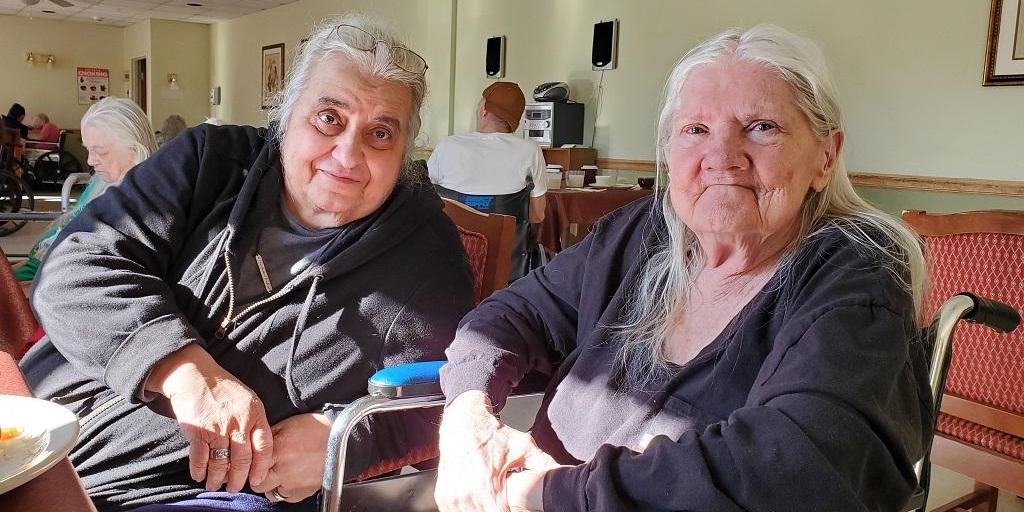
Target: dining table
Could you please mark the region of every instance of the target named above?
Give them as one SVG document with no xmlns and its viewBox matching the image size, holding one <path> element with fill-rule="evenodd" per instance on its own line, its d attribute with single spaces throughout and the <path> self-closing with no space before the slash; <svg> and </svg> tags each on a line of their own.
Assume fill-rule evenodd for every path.
<svg viewBox="0 0 1024 512">
<path fill-rule="evenodd" d="M 546 199 L 545 216 L 536 232 L 537 242 L 545 248 L 557 253 L 584 238 L 592 225 L 605 215 L 621 207 L 652 194 L 654 190 L 634 188 L 589 188 L 578 188 L 548 189 L 545 195 Z"/>
<path fill-rule="evenodd" d="M 6 257 L 0 249 L 0 349 L 0 394 L 32 397 L 30 389 L 16 361 L 24 350 L 24 343 L 36 327 L 35 322 L 21 288 L 17 285 Z M 63 457 L 55 466 L 33 479 L 7 492 L 0 495 L 0 512 L 95 512 L 96 508 L 88 496 L 81 481 L 67 457 Z"/>
</svg>

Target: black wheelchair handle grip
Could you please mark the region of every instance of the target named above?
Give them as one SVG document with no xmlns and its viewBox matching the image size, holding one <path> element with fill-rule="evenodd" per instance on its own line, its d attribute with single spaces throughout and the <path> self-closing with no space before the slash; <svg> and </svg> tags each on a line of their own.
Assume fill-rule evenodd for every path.
<svg viewBox="0 0 1024 512">
<path fill-rule="evenodd" d="M 965 317 L 968 321 L 986 325 L 1002 333 L 1008 333 L 1016 329 L 1019 325 L 1021 321 L 1021 315 L 1013 308 L 996 300 L 990 299 L 966 292 L 962 292 L 963 295 L 967 295 L 974 301 L 975 305 L 974 309 Z"/>
</svg>

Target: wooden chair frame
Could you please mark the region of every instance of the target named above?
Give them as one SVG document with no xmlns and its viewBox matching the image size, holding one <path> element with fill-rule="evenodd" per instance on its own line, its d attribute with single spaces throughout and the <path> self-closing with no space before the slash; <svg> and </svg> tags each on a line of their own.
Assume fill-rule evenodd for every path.
<svg viewBox="0 0 1024 512">
<path fill-rule="evenodd" d="M 442 198 L 444 202 L 444 211 L 456 225 L 466 230 L 481 234 L 488 240 L 488 245 L 482 293 L 482 297 L 486 298 L 494 292 L 507 286 L 511 267 L 511 260 L 515 242 L 516 218 L 511 216 L 500 214 L 486 214 L 453 200 Z"/>
<path fill-rule="evenodd" d="M 1024 463 L 1002 454 L 961 441 L 937 432 L 932 447 L 932 462 L 975 480 L 975 491 L 933 510 L 933 512 L 950 512 L 958 510 L 972 510 L 976 512 L 995 512 L 999 489 L 1018 496 L 1024 496 Z M 977 233 L 990 233 L 1024 235 L 1024 211 L 995 210 L 942 214 L 930 214 L 924 211 L 911 210 L 902 212 L 902 219 L 920 236 L 938 236 Z M 1014 436 L 1024 438 L 1024 415 L 973 401 L 947 393 L 941 403 L 941 412 Z"/>
</svg>

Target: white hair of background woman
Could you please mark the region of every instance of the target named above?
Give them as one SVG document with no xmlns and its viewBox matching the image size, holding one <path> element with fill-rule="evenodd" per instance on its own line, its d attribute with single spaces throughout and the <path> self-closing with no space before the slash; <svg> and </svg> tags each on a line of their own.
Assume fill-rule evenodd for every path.
<svg viewBox="0 0 1024 512">
<path fill-rule="evenodd" d="M 102 129 L 110 134 L 115 143 L 122 144 L 134 153 L 133 166 L 143 161 L 156 151 L 157 147 L 155 135 L 151 124 L 145 113 L 131 100 L 125 98 L 107 97 L 92 105 L 83 116 L 80 123 L 83 128 L 89 126 Z"/>
<path fill-rule="evenodd" d="M 402 68 L 413 68 L 411 60 L 416 57 L 404 52 L 385 51 L 387 47 L 397 46 L 406 47 L 384 22 L 361 14 L 349 14 L 320 22 L 311 30 L 308 40 L 300 47 L 289 71 L 278 106 L 269 110 L 268 119 L 271 125 L 277 124 L 277 129 L 273 136 L 280 143 L 283 139 L 295 105 L 310 80 L 313 70 L 329 57 L 336 55 L 343 55 L 362 69 L 367 76 L 409 87 L 412 93 L 412 108 L 409 123 L 409 135 L 403 158 L 407 168 L 413 147 L 421 125 L 420 111 L 426 94 L 426 81 L 423 73 L 412 73 Z M 353 46 L 353 42 L 346 39 L 346 33 L 335 30 L 340 25 L 350 25 L 368 32 L 375 40 L 384 42 L 384 46 L 378 45 L 375 51 L 366 51 Z"/>
<path fill-rule="evenodd" d="M 657 170 L 660 182 L 668 170 L 666 152 L 684 84 L 694 68 L 732 56 L 762 65 L 778 73 L 793 88 L 796 104 L 807 117 L 814 133 L 822 139 L 843 128 L 837 92 L 820 49 L 812 42 L 774 25 L 761 24 L 747 30 L 729 29 L 695 47 L 677 62 L 665 85 L 657 132 Z M 612 327 L 621 344 L 618 364 L 629 386 L 642 387 L 667 369 L 662 347 L 675 323 L 674 315 L 683 304 L 705 262 L 703 253 L 694 233 L 675 214 L 669 193 L 665 193 L 661 204 L 669 241 L 653 251 L 620 324 Z M 798 246 L 806 240 L 830 231 L 839 231 L 864 249 L 880 254 L 883 263 L 912 297 L 916 313 L 920 316 L 926 277 L 925 264 L 918 237 L 902 223 L 867 203 L 855 192 L 840 154 L 830 181 L 821 193 L 811 191 L 803 204 L 800 230 L 795 242 L 780 262 L 779 276 L 787 276 Z"/>
<path fill-rule="evenodd" d="M 83 128 L 87 126 L 103 130 L 110 134 L 114 143 L 123 145 L 133 153 L 132 166 L 137 165 L 157 150 L 156 139 L 151 125 L 145 113 L 132 101 L 125 98 L 107 97 L 92 105 L 83 116 L 80 123 Z M 74 216 L 70 210 L 56 219 L 50 224 L 51 228 L 56 227 L 58 232 L 40 242 L 37 251 L 37 257 L 41 260 L 45 257 L 57 234 Z M 90 185 L 93 186 L 93 199 L 104 192 L 111 184 L 106 183 L 98 175 L 90 179 Z"/>
</svg>

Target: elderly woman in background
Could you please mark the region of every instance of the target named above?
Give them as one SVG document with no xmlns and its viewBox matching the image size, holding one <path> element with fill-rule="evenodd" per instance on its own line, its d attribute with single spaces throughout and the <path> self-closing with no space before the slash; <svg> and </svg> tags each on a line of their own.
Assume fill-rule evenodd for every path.
<svg viewBox="0 0 1024 512">
<path fill-rule="evenodd" d="M 203 125 L 186 131 L 133 171 L 121 185 L 100 197 L 61 233 L 31 297 L 47 336 L 20 363 L 37 396 L 64 402 L 82 418 L 80 439 L 70 456 L 99 510 L 120 510 L 146 504 L 141 510 L 270 509 L 272 500 L 302 501 L 320 488 L 331 417 L 338 407 L 366 394 L 366 378 L 384 365 L 440 357 L 473 301 L 470 271 L 457 232 L 431 188 L 402 178 L 419 126 L 427 63 L 376 22 L 353 15 L 317 27 L 297 57 L 279 108 L 270 112 L 270 132 L 248 127 Z M 358 431 L 351 478 L 380 459 L 396 457 L 432 438 L 428 413 L 370 421 Z"/>
<path fill-rule="evenodd" d="M 836 92 L 819 49 L 812 43 L 776 27 L 763 25 L 744 31 L 731 29 L 698 46 L 681 59 L 668 78 L 658 129 L 658 163 L 670 176 L 667 193 L 630 205 L 606 217 L 583 242 L 559 255 L 548 265 L 487 300 L 462 321 L 441 377 L 448 404 L 441 427 L 441 457 L 436 495 L 441 510 L 676 510 L 699 511 L 900 510 L 916 486 L 913 469 L 931 437 L 926 360 L 915 321 L 922 294 L 923 258 L 913 233 L 857 197 L 841 161 L 844 133 Z M 553 374 L 540 413 L 529 436 L 501 424 L 492 414 L 503 406 L 510 389 L 531 369 Z"/>
<path fill-rule="evenodd" d="M 169 142 L 181 133 L 185 131 L 188 127 L 186 122 L 182 116 L 176 114 L 172 114 L 167 117 L 163 123 L 161 129 L 158 133 L 158 144 L 160 147 Z"/>
<path fill-rule="evenodd" d="M 33 140 L 47 142 L 59 142 L 60 129 L 55 124 L 51 122 L 48 115 L 44 113 L 37 113 L 34 117 L 30 127 L 29 137 Z"/>
<path fill-rule="evenodd" d="M 74 207 L 52 223 L 42 237 L 31 249 L 27 259 L 15 267 L 15 276 L 20 281 L 32 281 L 51 245 L 63 227 L 78 215 L 89 202 L 97 197 L 109 186 L 118 184 L 129 170 L 147 158 L 156 150 L 154 134 L 146 114 L 132 101 L 124 98 L 107 97 L 91 106 L 81 120 L 81 133 L 83 144 L 88 152 L 88 163 L 95 171 L 95 175 L 79 196 Z"/>
</svg>

